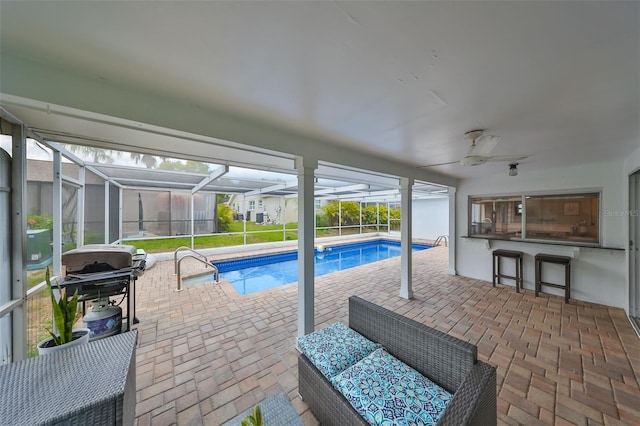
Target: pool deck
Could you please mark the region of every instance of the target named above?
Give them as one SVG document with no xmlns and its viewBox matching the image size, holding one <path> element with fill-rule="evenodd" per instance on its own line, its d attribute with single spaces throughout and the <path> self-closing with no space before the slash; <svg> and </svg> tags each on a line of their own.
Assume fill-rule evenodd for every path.
<svg viewBox="0 0 640 426">
<path fill-rule="evenodd" d="M 498 424 L 640 424 L 640 342 L 622 309 L 576 301 L 566 306 L 561 297 L 545 294 L 535 298 L 531 289 L 516 293 L 514 287 L 498 285 L 495 289 L 489 282 L 448 275 L 448 248 L 438 247 L 413 253 L 413 301 L 398 297 L 400 285 L 400 258 L 394 258 L 315 278 L 315 307 L 316 329 L 339 320 L 347 322 L 347 298 L 354 294 L 469 342 L 478 345 L 479 358 L 497 367 L 498 379 Z M 175 293 L 176 281 L 171 260 L 158 262 L 139 279 L 136 290 L 139 339 L 137 354 L 137 425 L 219 425 L 279 391 L 285 391 L 306 425 L 316 425 L 317 421 L 297 394 L 297 365 L 295 345 L 297 330 L 297 283 L 243 296 L 239 295 L 230 284 L 195 284 Z M 184 261 L 183 266 L 187 274 L 205 270 L 198 262 Z"/>
</svg>

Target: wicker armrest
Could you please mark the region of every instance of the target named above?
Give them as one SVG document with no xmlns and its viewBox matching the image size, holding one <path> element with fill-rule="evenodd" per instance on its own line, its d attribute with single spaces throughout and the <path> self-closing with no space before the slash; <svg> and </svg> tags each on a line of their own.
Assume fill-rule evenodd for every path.
<svg viewBox="0 0 640 426">
<path fill-rule="evenodd" d="M 463 424 L 480 425 L 484 426 L 495 425 L 497 421 L 496 412 L 497 408 L 496 403 L 496 372 L 495 368 L 479 360 L 464 381 L 454 394 L 443 415 L 438 421 L 438 425 L 450 425 L 455 426 Z"/>
</svg>

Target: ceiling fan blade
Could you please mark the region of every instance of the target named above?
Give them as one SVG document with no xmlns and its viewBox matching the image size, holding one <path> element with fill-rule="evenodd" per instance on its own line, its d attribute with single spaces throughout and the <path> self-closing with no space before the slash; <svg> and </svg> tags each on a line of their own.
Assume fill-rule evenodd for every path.
<svg viewBox="0 0 640 426">
<path fill-rule="evenodd" d="M 459 163 L 459 161 L 449 161 L 451 162 L 447 162 L 432 164 L 421 166 L 418 167 L 420 168 L 425 168 L 439 166 L 452 164 Z"/>
<path fill-rule="evenodd" d="M 487 161 L 494 162 L 515 162 L 523 160 L 529 157 L 525 156 L 494 156 L 488 158 Z"/>
<path fill-rule="evenodd" d="M 489 156 L 490 153 L 495 147 L 500 140 L 499 136 L 486 135 L 482 135 L 475 139 L 475 147 L 474 145 L 467 156 Z"/>
</svg>

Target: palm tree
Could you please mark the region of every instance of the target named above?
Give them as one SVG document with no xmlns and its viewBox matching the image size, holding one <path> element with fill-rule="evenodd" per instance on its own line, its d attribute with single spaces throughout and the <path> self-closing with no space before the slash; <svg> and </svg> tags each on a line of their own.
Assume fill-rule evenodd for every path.
<svg viewBox="0 0 640 426">
<path fill-rule="evenodd" d="M 152 155 L 136 153 L 129 153 L 131 159 L 137 163 L 141 163 L 145 165 L 146 168 L 154 168 L 157 164 L 158 161 L 156 157 Z"/>
<path fill-rule="evenodd" d="M 92 162 L 97 163 L 108 163 L 110 164 L 114 162 L 112 155 L 115 153 L 112 150 L 100 148 L 91 147 L 79 145 L 67 144 L 63 144 L 65 148 L 81 157 L 86 158 L 92 158 Z"/>
</svg>

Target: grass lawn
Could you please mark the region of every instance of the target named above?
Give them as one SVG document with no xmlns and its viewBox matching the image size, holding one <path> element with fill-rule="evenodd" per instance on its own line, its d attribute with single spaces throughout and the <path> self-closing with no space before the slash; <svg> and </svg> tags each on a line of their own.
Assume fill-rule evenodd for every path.
<svg viewBox="0 0 640 426">
<path fill-rule="evenodd" d="M 283 231 L 283 225 L 262 225 L 251 222 L 246 222 L 246 228 L 247 232 L 257 232 L 253 234 L 247 234 L 246 240 L 248 244 L 283 241 L 297 240 L 297 223 L 286 224 L 286 231 Z M 194 236 L 194 245 L 195 249 L 232 246 L 244 244 L 243 229 L 243 222 L 232 222 L 228 233 L 240 233 L 238 234 L 224 234 L 205 236 Z M 147 253 L 170 252 L 181 246 L 191 246 L 191 237 L 180 237 L 178 238 L 146 239 L 132 240 L 126 240 L 122 243 L 133 245 L 139 249 L 144 249 Z"/>
</svg>

